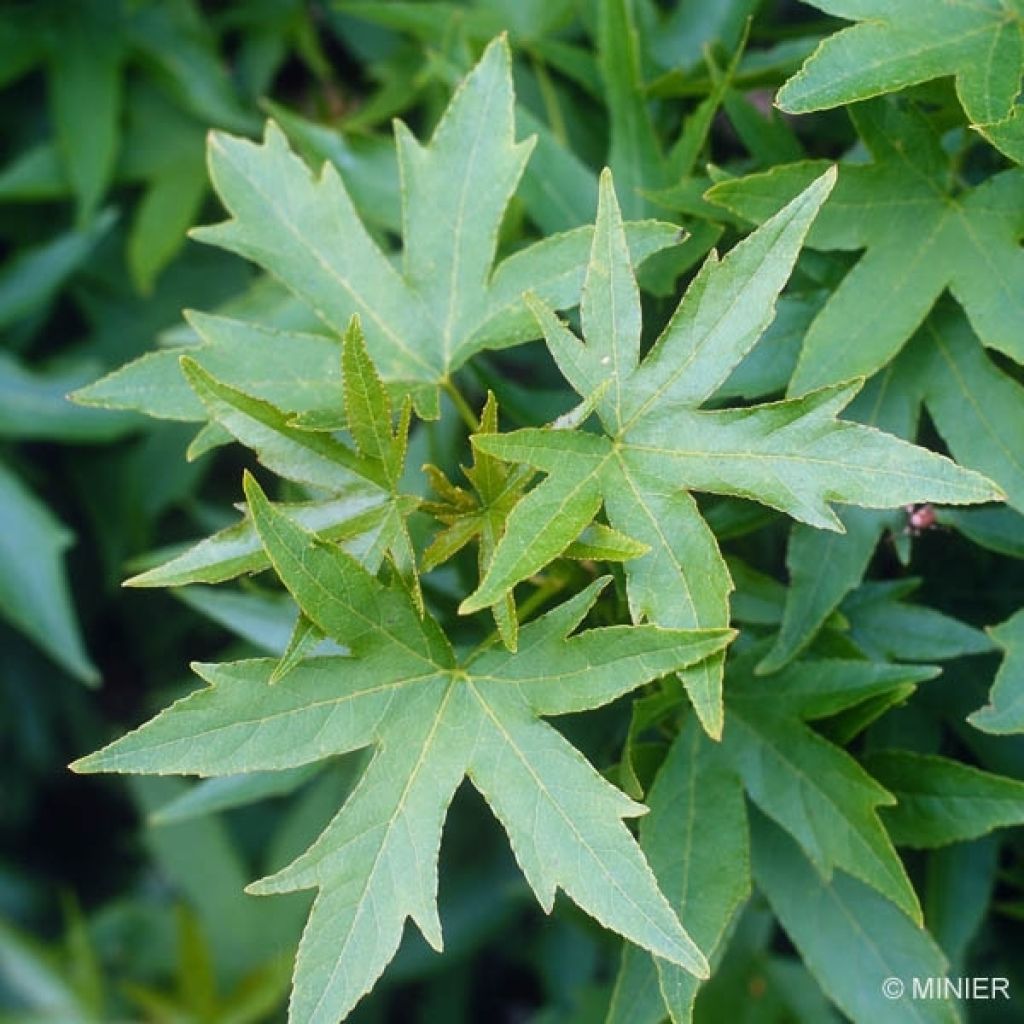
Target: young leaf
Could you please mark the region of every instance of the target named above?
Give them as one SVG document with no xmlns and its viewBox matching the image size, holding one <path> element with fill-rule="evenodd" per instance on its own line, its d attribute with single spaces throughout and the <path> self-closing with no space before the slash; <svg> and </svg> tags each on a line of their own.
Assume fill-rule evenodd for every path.
<svg viewBox="0 0 1024 1024">
<path fill-rule="evenodd" d="M 823 11 L 858 23 L 825 39 L 794 77 L 787 81 L 777 97 L 778 106 L 792 113 L 802 113 L 851 103 L 940 77 L 954 76 L 957 94 L 973 126 L 985 126 L 1010 119 L 1020 90 L 1024 49 L 1024 10 L 1017 0 L 983 0 L 979 3 L 898 4 L 878 0 L 804 0 Z"/>
<path fill-rule="evenodd" d="M 473 488 L 473 495 L 451 484 L 440 469 L 432 466 L 425 467 L 439 501 L 423 503 L 423 510 L 433 515 L 447 526 L 434 539 L 423 554 L 423 567 L 426 572 L 446 561 L 472 540 L 477 540 L 479 576 L 482 580 L 492 559 L 494 550 L 503 532 L 508 514 L 520 498 L 533 473 L 519 468 L 510 468 L 499 460 L 480 452 L 475 452 L 473 466 L 462 469 Z M 492 608 L 497 628 L 506 647 L 514 651 L 517 645 L 518 619 L 513 595 L 509 593 Z M 479 424 L 479 433 L 489 434 L 498 432 L 498 403 L 490 391 Z"/>
<path fill-rule="evenodd" d="M 996 676 L 989 697 L 989 703 L 969 716 L 968 721 L 982 731 L 997 734 L 1010 734 L 1024 732 L 1024 608 L 1005 622 L 988 630 L 989 634 L 995 643 L 1005 651 L 1005 658 Z"/>
<path fill-rule="evenodd" d="M 1018 242 L 1024 232 L 1024 171 L 1012 170 L 996 174 L 974 189 L 957 190 L 950 160 L 925 116 L 880 100 L 850 109 L 850 116 L 872 157 L 871 163 L 841 163 L 836 188 L 809 235 L 808 244 L 821 249 L 867 250 L 831 296 L 812 324 L 790 386 L 792 395 L 861 375 L 871 375 L 891 359 L 923 321 L 946 287 L 963 307 L 982 342 L 1024 364 L 1024 350 L 1019 325 L 1024 314 L 1024 255 Z M 820 161 L 778 166 L 767 172 L 715 185 L 707 198 L 754 222 L 765 220 L 820 172 Z"/>
<path fill-rule="evenodd" d="M 475 449 L 543 471 L 548 477 L 515 506 L 483 583 L 460 607 L 466 613 L 490 605 L 564 551 L 604 505 L 611 526 L 651 548 L 648 554 L 625 563 L 632 617 L 673 626 L 723 626 L 728 620 L 729 575 L 714 538 L 688 491 L 702 491 L 751 498 L 819 528 L 842 530 L 829 500 L 877 508 L 924 500 L 970 503 L 999 497 L 999 490 L 983 477 L 957 467 L 947 459 L 857 424 L 835 419 L 859 390 L 859 382 L 817 391 L 799 399 L 748 408 L 707 411 L 701 409 L 771 322 L 776 297 L 785 283 L 804 236 L 835 180 L 830 170 L 720 261 L 708 259 L 648 356 L 640 363 L 640 305 L 609 173 L 604 174 L 592 255 L 581 305 L 585 345 L 542 302 L 529 300 L 561 371 L 582 397 L 604 389 L 595 405 L 604 433 L 600 435 L 578 430 L 532 429 L 473 438 Z M 721 661 L 699 667 L 684 680 L 704 727 L 716 738 L 722 730 Z"/>
<path fill-rule="evenodd" d="M 882 809 L 882 818 L 895 843 L 916 848 L 932 848 L 976 838 L 995 829 L 1024 823 L 1024 783 L 975 768 L 950 759 L 897 750 L 871 752 L 865 760 L 865 768 L 897 798 L 896 806 Z"/>
<path fill-rule="evenodd" d="M 435 949 L 442 943 L 436 908 L 437 857 L 444 814 L 462 778 L 468 775 L 505 827 L 522 870 L 544 908 L 550 909 L 558 886 L 600 922 L 651 952 L 704 976 L 707 962 L 677 921 L 622 819 L 644 810 L 606 782 L 541 716 L 595 708 L 653 679 L 720 651 L 730 638 L 729 630 L 673 630 L 650 625 L 590 629 L 570 638 L 606 583 L 601 580 L 521 631 L 518 653 L 493 647 L 460 662 L 432 616 L 420 614 L 403 585 L 384 586 L 344 552 L 308 533 L 271 505 L 251 478 L 245 482 L 252 517 L 273 566 L 309 621 L 352 652 L 352 657 L 307 660 L 271 686 L 274 662 L 259 661 L 201 668 L 213 686 L 178 703 L 141 728 L 75 765 L 80 771 L 189 772 L 210 775 L 289 768 L 373 744 L 378 752 L 350 799 L 314 845 L 287 868 L 251 887 L 259 894 L 316 888 L 320 891 L 299 948 L 291 1019 L 326 1024 L 345 1015 L 376 981 L 397 948 L 405 918 L 411 916 Z"/>
<path fill-rule="evenodd" d="M 359 312 L 372 358 L 385 381 L 399 382 L 413 395 L 422 416 L 437 415 L 437 386 L 479 349 L 518 344 L 535 336 L 536 328 L 520 297 L 532 289 L 558 308 L 575 304 L 593 231 L 587 227 L 550 237 L 516 253 L 492 271 L 500 223 L 532 148 L 532 141 L 514 142 L 513 91 L 508 44 L 504 37 L 492 41 L 478 64 L 456 92 L 430 143 L 424 148 L 399 121 L 395 127 L 403 185 L 403 257 L 398 270 L 368 234 L 336 169 L 328 162 L 317 180 L 289 149 L 283 133 L 270 121 L 262 145 L 218 134 L 210 142 L 210 167 L 215 187 L 233 217 L 229 222 L 195 231 L 193 236 L 251 258 L 276 276 L 332 330 L 342 335 L 352 315 Z M 676 241 L 677 227 L 644 221 L 631 227 L 631 253 L 636 261 Z"/>
</svg>

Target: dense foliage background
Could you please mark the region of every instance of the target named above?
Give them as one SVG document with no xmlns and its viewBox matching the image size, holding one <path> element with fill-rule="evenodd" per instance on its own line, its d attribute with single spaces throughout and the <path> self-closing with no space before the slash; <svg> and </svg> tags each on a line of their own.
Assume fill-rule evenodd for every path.
<svg viewBox="0 0 1024 1024">
<path fill-rule="evenodd" d="M 283 1020 L 295 948 L 309 904 L 302 896 L 258 898 L 242 893 L 251 878 L 290 861 L 322 830 L 361 765 L 351 756 L 325 769 L 195 787 L 178 779 L 74 777 L 64 767 L 194 688 L 187 664 L 284 650 L 295 618 L 292 603 L 257 579 L 229 589 L 121 590 L 120 581 L 230 521 L 250 454 L 191 423 L 69 403 L 64 396 L 149 350 L 195 342 L 183 308 L 283 317 L 279 289 L 236 255 L 186 239 L 188 227 L 222 219 L 207 176 L 204 139 L 211 128 L 257 139 L 269 114 L 311 166 L 333 161 L 374 237 L 391 245 L 400 234 L 399 182 L 389 121 L 399 115 L 424 140 L 489 40 L 507 31 L 512 48 L 518 137 L 536 132 L 539 144 L 501 227 L 500 251 L 594 221 L 600 167 L 611 165 L 624 216 L 678 222 L 690 238 L 646 261 L 641 272 L 647 341 L 658 333 L 707 251 L 726 251 L 835 160 L 855 215 L 827 206 L 812 231 L 768 335 L 718 396 L 743 404 L 863 374 L 907 407 L 882 424 L 991 477 L 1009 502 L 926 514 L 918 531 L 903 511 L 840 510 L 847 534 L 827 534 L 740 499 L 701 500 L 737 583 L 732 621 L 761 642 L 762 667 L 780 669 L 798 654 L 944 665 L 941 676 L 827 717 L 816 729 L 855 755 L 890 789 L 905 782 L 907 812 L 885 816 L 952 974 L 1009 977 L 1014 1003 L 968 1003 L 965 1020 L 1024 1021 L 1024 865 L 1018 823 L 1024 821 L 1024 786 L 926 765 L 914 785 L 890 749 L 937 756 L 1024 781 L 1024 743 L 1013 697 L 1024 690 L 1024 558 L 1023 185 L 1011 170 L 1024 151 L 1014 113 L 969 78 L 983 56 L 964 45 L 922 69 L 900 70 L 916 39 L 970 31 L 938 22 L 939 0 L 908 4 L 918 21 L 882 40 L 893 75 L 826 98 L 790 85 L 791 115 L 772 107 L 776 92 L 843 20 L 885 14 L 887 5 L 736 0 L 482 0 L 466 3 L 50 1 L 0 7 L 0 689 L 5 791 L 0 810 L 0 1020 L 21 1021 L 257 1022 Z M 622 944 L 561 897 L 551 918 L 537 908 L 497 825 L 467 786 L 456 795 L 442 849 L 440 899 L 446 949 L 438 958 L 410 928 L 395 963 L 351 1020 L 587 1022 L 657 1019 L 659 1011 L 615 988 Z M 836 971 L 863 952 L 824 930 L 815 944 L 755 889 L 695 1005 L 697 1021 L 836 1021 Z M 508 427 L 541 425 L 576 402 L 540 342 L 477 358 L 457 382 L 475 411 L 493 389 Z M 564 731 L 607 776 L 638 796 L 648 787 L 674 727 L 619 703 L 564 723 Z M 468 456 L 460 412 L 446 401 L 439 420 L 415 428 L 411 466 L 430 461 L 453 475 Z M 428 598 L 456 623 L 455 604 L 473 586 L 473 558 L 427 583 Z M 1016 100 L 1022 55 L 998 37 L 988 67 Z M 587 571 L 559 564 L 552 592 L 577 589 Z M 985 703 L 998 670 L 1004 704 L 967 722 Z M 1024 12 L 992 1 L 1014 33 Z"/>
</svg>

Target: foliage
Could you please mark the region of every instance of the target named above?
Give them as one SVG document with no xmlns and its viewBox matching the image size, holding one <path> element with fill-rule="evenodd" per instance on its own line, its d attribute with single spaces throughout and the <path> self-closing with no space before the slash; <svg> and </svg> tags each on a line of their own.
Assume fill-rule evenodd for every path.
<svg viewBox="0 0 1024 1024">
<path fill-rule="evenodd" d="M 334 1021 L 527 1019 L 544 1022 L 991 1020 L 981 1004 L 914 998 L 911 979 L 985 975 L 1024 985 L 1019 957 L 1024 767 L 1021 758 L 1024 369 L 1024 186 L 1018 96 L 1024 64 L 1024 11 L 1015 0 L 866 2 L 656 4 L 649 0 L 225 4 L 95 2 L 17 7 L 0 60 L 11 138 L 0 196 L 12 212 L 0 285 L 0 384 L 3 664 L 16 778 L 0 895 L 0 1014 L 5 1020 Z M 68 818 L 86 800 L 90 852 L 26 868 L 43 820 Z M 75 772 L 49 797 L 47 775 L 65 754 Z"/>
</svg>

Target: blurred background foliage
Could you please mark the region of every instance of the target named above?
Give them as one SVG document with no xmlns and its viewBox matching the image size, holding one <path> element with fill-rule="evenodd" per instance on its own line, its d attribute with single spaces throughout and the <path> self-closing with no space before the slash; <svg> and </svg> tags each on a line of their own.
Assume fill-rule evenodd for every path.
<svg viewBox="0 0 1024 1024">
<path fill-rule="evenodd" d="M 124 781 L 69 777 L 64 765 L 188 690 L 187 661 L 283 649 L 291 629 L 290 605 L 256 587 L 122 592 L 120 580 L 172 545 L 220 526 L 237 490 L 242 455 L 188 424 L 71 405 L 65 395 L 155 346 L 189 344 L 182 308 L 260 308 L 287 319 L 280 291 L 238 259 L 187 240 L 188 226 L 217 219 L 203 157 L 209 128 L 254 136 L 272 114 L 310 164 L 335 163 L 369 226 L 385 240 L 399 232 L 398 180 L 389 120 L 400 115 L 423 138 L 485 43 L 503 30 L 513 42 L 520 136 L 536 132 L 540 142 L 503 229 L 503 248 L 593 219 L 598 168 L 611 164 L 626 214 L 679 220 L 692 237 L 644 268 L 651 323 L 665 317 L 680 280 L 713 245 L 736 238 L 738 222 L 701 198 L 712 181 L 810 155 L 836 157 L 856 141 L 843 111 L 789 120 L 770 107 L 774 91 L 838 23 L 783 0 L 371 2 L 288 0 L 5 0 L 0 9 L 0 729 L 6 778 L 0 812 L 0 1020 L 7 1022 L 160 1022 L 220 1024 L 284 1020 L 291 958 L 308 905 L 304 895 L 262 900 L 242 893 L 246 882 L 287 862 L 319 832 L 350 784 L 358 762 L 190 785 L 168 779 Z M 565 903 L 548 919 L 532 903 L 494 822 L 464 790 L 454 805 L 442 857 L 443 960 L 411 934 L 383 983 L 352 1020 L 590 1022 L 603 1018 L 617 962 L 617 945 Z M 937 935 L 959 971 L 967 958 L 1024 982 L 1005 952 L 1021 941 L 1024 873 L 1019 836 L 982 840 L 911 857 Z M 1003 621 L 1022 602 L 1024 537 L 1018 518 L 960 515 L 958 531 L 935 531 L 909 544 L 896 525 L 874 557 L 873 577 L 920 576 L 922 601 L 977 626 Z M 756 898 L 739 923 L 723 966 L 698 1000 L 698 1020 L 766 1023 L 838 1019 Z M 998 659 L 979 632 L 951 653 L 988 652 L 983 680 L 957 662 L 915 702 L 885 719 L 905 744 L 929 750 L 937 730 L 978 763 L 1024 779 L 1023 744 L 969 731 L 962 715 L 981 704 Z M 806 252 L 782 305 L 765 358 L 751 361 L 726 389 L 732 398 L 783 391 L 807 324 L 850 261 L 843 253 Z M 571 403 L 538 345 L 476 362 L 470 393 L 492 386 L 512 423 L 542 422 Z M 786 526 L 763 509 L 726 503 L 708 512 L 733 555 L 782 579 Z M 613 708 L 566 727 L 598 765 L 613 765 L 624 740 L 624 716 Z M 753 624 L 778 622 L 780 594 L 737 563 L 737 617 Z M 417 432 L 420 460 L 452 467 L 461 436 L 450 416 Z M 951 87 L 944 82 L 918 88 L 938 123 L 961 119 Z M 829 620 L 837 650 L 852 642 L 869 594 Z M 943 623 L 918 659 L 942 657 Z"/>
</svg>

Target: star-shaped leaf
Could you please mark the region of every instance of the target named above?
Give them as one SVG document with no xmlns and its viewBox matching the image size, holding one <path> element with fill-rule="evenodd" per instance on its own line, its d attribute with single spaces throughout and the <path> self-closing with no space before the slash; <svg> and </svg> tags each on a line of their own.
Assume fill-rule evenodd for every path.
<svg viewBox="0 0 1024 1024">
<path fill-rule="evenodd" d="M 602 778 L 564 738 L 539 717 L 597 708 L 636 687 L 720 651 L 732 636 L 728 630 L 678 630 L 649 625 L 589 629 L 570 637 L 605 585 L 602 580 L 521 630 L 517 653 L 495 646 L 460 661 L 432 616 L 421 616 L 404 584 L 383 585 L 345 552 L 309 533 L 273 506 L 250 477 L 245 484 L 252 518 L 272 565 L 311 623 L 350 651 L 351 657 L 308 658 L 272 685 L 273 660 L 197 667 L 212 686 L 181 701 L 138 730 L 76 764 L 77 770 L 216 775 L 291 768 L 372 744 L 377 754 L 347 803 L 313 846 L 287 868 L 251 887 L 260 894 L 317 888 L 319 893 L 298 952 L 291 1021 L 330 1024 L 345 1015 L 373 984 L 396 951 L 406 917 L 412 917 L 433 947 L 442 945 L 436 906 L 437 860 L 445 812 L 464 776 L 481 792 L 509 834 L 517 860 L 542 905 L 549 911 L 558 887 L 601 923 L 661 957 L 703 976 L 708 966 L 668 905 L 623 818 L 645 811 Z"/>
<path fill-rule="evenodd" d="M 963 307 L 982 342 L 1024 364 L 1024 346 L 1019 325 L 1024 314 L 1024 252 L 1018 242 L 1024 233 L 1024 170 L 1011 170 L 995 175 L 974 189 L 957 189 L 950 160 L 926 119 L 912 110 L 901 110 L 884 100 L 851 108 L 851 118 L 873 158 L 869 163 L 841 163 L 836 188 L 808 236 L 808 245 L 826 250 L 867 250 L 828 300 L 811 325 L 789 391 L 793 394 L 879 370 L 918 328 L 943 291 L 948 288 Z M 714 186 L 707 197 L 755 223 L 768 219 L 821 171 L 820 162 L 801 162 Z"/>
<path fill-rule="evenodd" d="M 973 126 L 994 129 L 997 140 L 1007 131 L 1005 123 L 1013 118 L 1024 65 L 1024 4 L 1019 0 L 806 0 L 823 12 L 858 22 L 826 39 L 778 94 L 777 104 L 787 112 L 802 113 L 851 103 L 941 77 L 954 76 L 958 96 Z"/>
<path fill-rule="evenodd" d="M 481 587 L 461 605 L 466 613 L 495 603 L 514 585 L 560 555 L 604 506 L 610 526 L 649 546 L 650 552 L 625 564 L 632 617 L 672 626 L 724 626 L 728 620 L 729 575 L 714 538 L 689 491 L 704 491 L 753 499 L 822 529 L 843 529 L 828 501 L 882 508 L 926 499 L 965 504 L 1000 497 L 1000 491 L 982 476 L 961 469 L 945 458 L 837 416 L 860 389 L 858 381 L 816 391 L 799 399 L 739 409 L 701 410 L 772 321 L 775 299 L 787 279 L 804 236 L 834 182 L 834 171 L 827 172 L 723 259 L 709 258 L 646 359 L 640 361 L 641 308 L 610 175 L 603 175 L 598 217 L 581 308 L 585 345 L 541 301 L 529 300 L 560 369 L 581 396 L 593 395 L 602 431 L 535 429 L 474 437 L 476 449 L 544 471 L 548 477 L 515 506 Z M 683 677 L 705 729 L 716 738 L 722 730 L 721 661 L 712 660 Z"/>
<path fill-rule="evenodd" d="M 437 387 L 478 350 L 518 344 L 536 335 L 536 323 L 521 302 L 523 292 L 532 289 L 558 308 L 576 303 L 593 229 L 586 227 L 549 237 L 515 253 L 493 269 L 500 224 L 533 147 L 533 140 L 514 141 L 514 97 L 507 40 L 502 36 L 490 44 L 476 67 L 457 89 L 428 146 L 421 145 L 404 125 L 396 121 L 396 138 L 403 191 L 403 252 L 398 267 L 369 235 L 336 169 L 328 162 L 317 179 L 291 150 L 281 130 L 269 121 L 262 145 L 219 133 L 211 136 L 209 161 L 214 185 L 233 219 L 194 232 L 195 237 L 239 253 L 264 267 L 316 313 L 331 331 L 343 333 L 353 312 L 361 315 L 371 356 L 383 377 L 413 392 L 418 410 L 425 416 L 437 415 Z M 646 220 L 630 226 L 631 253 L 636 261 L 679 240 L 678 227 Z"/>
</svg>

